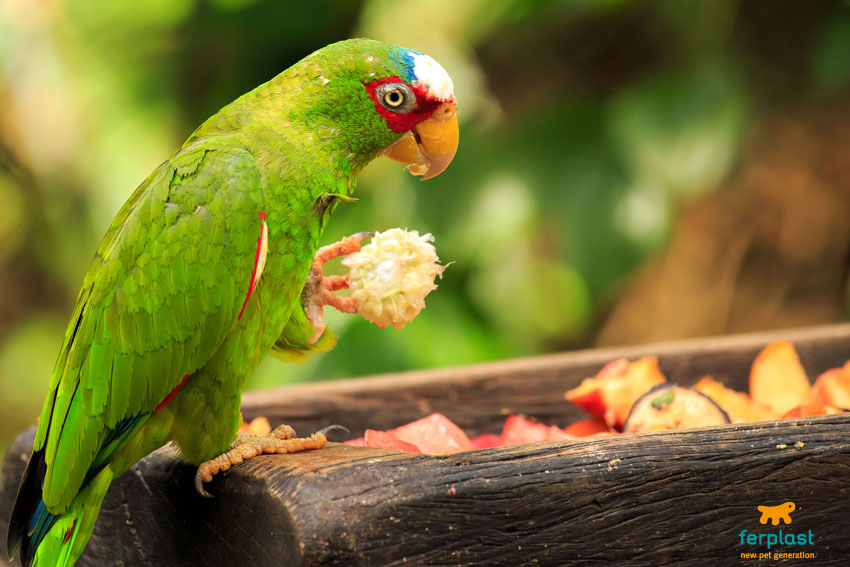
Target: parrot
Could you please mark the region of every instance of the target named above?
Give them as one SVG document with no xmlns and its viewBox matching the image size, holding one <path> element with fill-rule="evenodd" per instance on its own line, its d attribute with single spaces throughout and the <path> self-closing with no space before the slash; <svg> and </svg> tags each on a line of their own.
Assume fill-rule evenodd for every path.
<svg viewBox="0 0 850 567">
<path fill-rule="evenodd" d="M 203 122 L 178 149 L 137 187 L 112 221 L 86 273 L 61 346 L 40 417 L 32 451 L 11 512 L 7 548 L 10 559 L 19 551 L 24 566 L 71 567 L 88 543 L 109 484 L 144 456 L 171 441 L 186 462 L 199 466 L 194 486 L 202 496 L 213 475 L 257 454 L 322 448 L 326 430 L 301 439 L 285 424 L 264 437 L 239 437 L 240 401 L 247 380 L 267 353 L 289 361 L 331 348 L 335 338 L 317 315 L 325 305 L 352 312 L 352 299 L 335 293 L 346 286 L 343 276 L 321 276 L 323 262 L 358 249 L 367 232 L 348 237 L 334 245 L 318 247 L 326 224 L 339 203 L 354 200 L 357 173 L 381 154 L 404 164 L 410 173 L 429 180 L 446 169 L 458 147 L 457 105 L 451 77 L 434 58 L 414 50 L 360 37 L 331 44 L 308 55 L 272 79 L 240 97 Z"/>
</svg>

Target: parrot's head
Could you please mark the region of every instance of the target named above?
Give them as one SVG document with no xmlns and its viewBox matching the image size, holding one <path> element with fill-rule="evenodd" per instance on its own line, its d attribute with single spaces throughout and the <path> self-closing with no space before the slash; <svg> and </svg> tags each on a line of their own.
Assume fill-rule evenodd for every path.
<svg viewBox="0 0 850 567">
<path fill-rule="evenodd" d="M 332 44 L 311 54 L 289 70 L 301 79 L 304 93 L 311 93 L 298 113 L 306 120 L 314 133 L 332 143 L 342 142 L 342 149 L 360 166 L 381 154 L 406 164 L 410 173 L 429 179 L 444 171 L 455 155 L 458 144 L 457 108 L 452 80 L 442 66 L 429 56 L 413 50 L 366 39 L 353 39 Z"/>
</svg>

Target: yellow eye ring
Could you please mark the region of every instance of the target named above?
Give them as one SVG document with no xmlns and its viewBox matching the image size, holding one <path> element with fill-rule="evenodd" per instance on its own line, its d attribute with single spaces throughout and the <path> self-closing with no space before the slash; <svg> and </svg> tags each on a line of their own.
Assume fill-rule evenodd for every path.
<svg viewBox="0 0 850 567">
<path fill-rule="evenodd" d="M 405 97 L 404 92 L 399 89 L 392 89 L 384 93 L 383 98 L 385 104 L 389 107 L 393 108 L 397 108 L 403 105 L 405 101 Z"/>
</svg>

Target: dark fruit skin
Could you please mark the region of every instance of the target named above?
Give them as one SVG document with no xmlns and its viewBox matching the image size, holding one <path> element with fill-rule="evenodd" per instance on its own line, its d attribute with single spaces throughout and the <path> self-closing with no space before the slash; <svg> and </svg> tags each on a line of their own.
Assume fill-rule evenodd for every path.
<svg viewBox="0 0 850 567">
<path fill-rule="evenodd" d="M 623 433 L 631 433 L 726 424 L 731 423 L 728 414 L 709 396 L 692 389 L 670 384 L 661 384 L 648 391 L 635 402 L 630 410 L 623 427 Z"/>
</svg>

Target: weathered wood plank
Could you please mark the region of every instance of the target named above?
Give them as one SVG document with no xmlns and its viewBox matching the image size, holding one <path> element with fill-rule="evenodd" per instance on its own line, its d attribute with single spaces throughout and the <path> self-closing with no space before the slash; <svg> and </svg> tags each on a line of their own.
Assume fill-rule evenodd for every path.
<svg viewBox="0 0 850 567">
<path fill-rule="evenodd" d="M 740 559 L 739 531 L 766 532 L 775 528 L 760 525 L 756 506 L 796 502 L 792 525 L 775 527 L 802 533 L 813 530 L 816 565 L 844 565 L 850 548 L 845 526 L 850 510 L 850 414 L 807 419 L 523 446 L 439 457 L 402 454 L 335 444 L 319 452 L 257 458 L 221 476 L 209 488 L 217 497 L 210 501 L 195 496 L 192 487 L 193 468 L 180 464 L 174 451 L 166 447 L 140 462 L 111 486 L 92 541 L 78 565 L 232 566 L 237 565 L 383 565 L 422 564 L 559 565 L 582 559 L 583 564 L 706 565 L 750 564 Z M 811 376 L 850 358 L 850 325 L 795 332 L 564 354 L 470 367 L 296 387 L 245 396 L 246 413 L 294 422 L 305 431 L 335 421 L 355 428 L 390 427 L 433 411 L 443 411 L 473 432 L 498 429 L 500 407 L 562 422 L 575 416 L 561 393 L 613 358 L 658 354 L 667 377 L 687 385 L 707 373 L 742 388 L 753 356 L 763 345 L 777 337 L 794 339 Z M 0 474 L 0 537 L 5 535 L 11 501 L 32 442 L 31 432 L 21 435 L 5 457 Z"/>
</svg>

